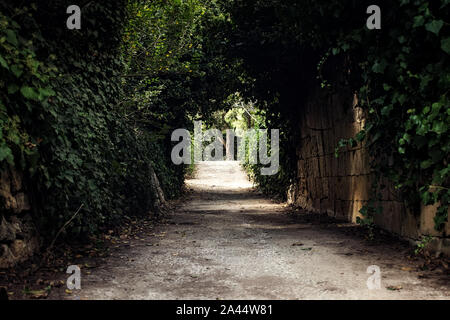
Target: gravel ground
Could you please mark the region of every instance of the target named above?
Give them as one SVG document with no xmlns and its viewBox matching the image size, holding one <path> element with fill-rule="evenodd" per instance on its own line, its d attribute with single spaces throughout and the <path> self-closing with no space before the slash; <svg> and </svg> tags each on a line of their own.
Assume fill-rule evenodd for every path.
<svg viewBox="0 0 450 320">
<path fill-rule="evenodd" d="M 82 268 L 82 289 L 66 295 L 63 290 L 53 292 L 50 298 L 63 299 L 450 299 L 448 272 L 442 271 L 436 275 L 423 275 L 416 262 L 406 257 L 411 248 L 403 243 L 393 240 L 375 244 L 365 241 L 358 227 L 351 224 L 317 219 L 318 215 L 293 215 L 291 208 L 266 198 L 253 189 L 237 162 L 205 162 L 197 167 L 195 178 L 189 179 L 187 185 L 191 192 L 167 217 L 167 223 L 156 226 L 153 237 L 131 241 L 129 246 L 114 253 L 87 275 Z M 381 273 L 381 289 L 369 290 L 367 286 L 368 275 L 367 268 L 372 265 L 380 266 Z"/>
</svg>

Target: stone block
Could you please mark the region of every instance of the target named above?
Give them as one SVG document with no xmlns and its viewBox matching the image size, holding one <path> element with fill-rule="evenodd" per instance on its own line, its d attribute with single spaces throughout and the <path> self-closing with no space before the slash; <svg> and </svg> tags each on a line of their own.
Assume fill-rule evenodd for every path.
<svg viewBox="0 0 450 320">
<path fill-rule="evenodd" d="M 9 170 L 10 174 L 11 184 L 11 188 L 13 193 L 16 193 L 22 190 L 22 183 L 23 177 L 21 173 L 14 169 L 11 169 Z"/>
<path fill-rule="evenodd" d="M 316 198 L 320 199 L 324 197 L 323 186 L 322 188 L 323 179 L 320 177 L 316 177 L 315 179 L 316 197 Z"/>
<path fill-rule="evenodd" d="M 448 235 L 450 234 L 450 224 L 447 222 L 444 227 L 444 230 L 440 232 L 434 229 L 434 225 L 435 227 L 434 219 L 439 203 L 434 205 L 424 206 L 422 205 L 421 209 L 420 218 L 420 230 L 421 234 L 435 236 L 443 236 L 445 230 L 445 234 Z M 448 213 L 450 217 L 450 208 Z"/>
<path fill-rule="evenodd" d="M 366 175 L 361 175 L 357 176 L 352 176 L 351 178 L 352 184 L 351 188 L 352 192 L 352 199 L 358 201 L 368 201 L 370 198 L 371 194 L 371 185 L 370 176 Z"/>
<path fill-rule="evenodd" d="M 341 153 L 340 153 L 338 159 L 337 157 L 338 162 L 337 175 L 338 176 L 342 177 L 348 175 L 349 171 L 348 169 L 349 165 L 349 153 L 347 152 L 343 152 Z"/>
<path fill-rule="evenodd" d="M 323 132 L 324 146 L 324 153 L 326 154 L 330 154 L 334 153 L 335 147 L 333 132 L 332 130 L 327 130 Z"/>
<path fill-rule="evenodd" d="M 329 177 L 333 175 L 332 168 L 332 164 L 334 156 L 335 155 L 326 155 L 324 158 L 325 162 L 324 167 L 325 165 L 325 171 L 324 175 L 325 177 Z"/>
<path fill-rule="evenodd" d="M 1 220 L 0 227 L 0 242 L 10 242 L 16 239 L 16 228 L 13 224 L 9 222 L 2 216 L 0 222 Z"/>
<path fill-rule="evenodd" d="M 329 178 L 327 177 L 323 177 L 321 180 L 322 196 L 321 198 L 329 198 Z"/>
<path fill-rule="evenodd" d="M 353 206 L 352 201 L 341 201 L 342 213 L 343 218 L 348 221 L 351 221 Z"/>
<path fill-rule="evenodd" d="M 365 202 L 360 201 L 356 201 L 354 199 L 351 203 L 352 206 L 351 211 L 349 218 L 349 221 L 356 223 L 357 221 L 357 217 L 363 218 L 360 212 L 360 211 L 363 206 L 363 203 Z"/>
<path fill-rule="evenodd" d="M 9 268 L 14 266 L 18 263 L 25 261 L 39 250 L 40 245 L 36 230 L 30 215 L 18 216 L 11 216 L 8 220 L 2 217 L 0 228 L 1 237 L 0 242 L 4 242 L 0 244 L 0 268 Z"/>
<path fill-rule="evenodd" d="M 31 209 L 28 199 L 27 195 L 23 193 L 19 193 L 15 195 L 16 202 L 16 206 L 14 207 L 13 208 L 14 213 L 20 213 Z"/>
<path fill-rule="evenodd" d="M 323 156 L 319 156 L 321 157 L 318 157 L 318 176 L 323 177 L 325 176 L 325 160 Z"/>
<path fill-rule="evenodd" d="M 362 165 L 362 158 L 361 160 L 362 154 L 361 156 L 362 150 L 360 149 L 356 149 L 358 150 L 351 151 L 350 154 L 350 161 L 349 174 L 352 175 L 359 175 L 363 174 L 363 171 L 361 167 Z"/>
<path fill-rule="evenodd" d="M 298 160 L 297 165 L 298 172 L 297 176 L 302 178 L 306 176 L 305 160 Z"/>
<path fill-rule="evenodd" d="M 322 132 L 318 132 L 316 136 L 317 148 L 318 151 L 317 152 L 318 156 L 323 156 L 325 153 L 325 149 L 323 137 L 323 133 Z"/>
<path fill-rule="evenodd" d="M 344 177 L 338 177 L 336 181 L 337 185 L 337 198 L 341 200 L 352 200 L 351 187 L 351 177 L 346 176 Z"/>
</svg>

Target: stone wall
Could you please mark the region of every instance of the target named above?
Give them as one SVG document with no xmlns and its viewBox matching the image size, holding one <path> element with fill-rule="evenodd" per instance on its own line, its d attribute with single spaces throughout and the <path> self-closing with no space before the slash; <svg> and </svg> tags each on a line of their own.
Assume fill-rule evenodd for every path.
<svg viewBox="0 0 450 320">
<path fill-rule="evenodd" d="M 337 159 L 335 155 L 335 149 L 341 139 L 355 136 L 364 125 L 365 114 L 358 104 L 357 97 L 350 92 L 326 93 L 322 90 L 318 90 L 312 93 L 300 115 L 299 124 L 299 143 L 296 147 L 297 160 L 297 177 L 288 194 L 288 201 L 309 211 L 317 213 L 326 213 L 331 216 L 353 222 L 360 216 L 359 210 L 371 197 L 371 185 L 370 158 L 364 145 L 341 150 Z M 384 229 L 414 241 L 420 239 L 422 235 L 434 235 L 432 246 L 437 250 L 450 254 L 450 228 L 448 222 L 444 233 L 437 233 L 433 228 L 434 207 L 424 207 L 418 216 L 407 211 L 401 198 L 387 181 L 383 181 L 387 188 L 381 189 L 383 213 L 375 216 L 375 223 Z"/>
<path fill-rule="evenodd" d="M 26 260 L 39 249 L 39 239 L 30 212 L 30 206 L 29 199 L 24 187 L 22 174 L 10 168 L 1 172 L 0 187 L 0 268 L 12 267 L 18 263 Z"/>
</svg>

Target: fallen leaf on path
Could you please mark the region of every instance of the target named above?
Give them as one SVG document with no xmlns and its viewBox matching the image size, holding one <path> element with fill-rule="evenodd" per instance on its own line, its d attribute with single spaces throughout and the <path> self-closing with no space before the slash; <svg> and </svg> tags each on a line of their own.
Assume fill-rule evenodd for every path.
<svg viewBox="0 0 450 320">
<path fill-rule="evenodd" d="M 399 286 L 390 286 L 386 287 L 387 290 L 396 291 L 398 291 L 402 289 L 402 286 L 398 285 Z"/>
<path fill-rule="evenodd" d="M 48 296 L 48 292 L 45 290 L 32 290 L 34 291 L 29 291 L 29 294 L 32 299 L 37 299 L 46 298 Z"/>
<path fill-rule="evenodd" d="M 410 267 L 402 267 L 401 270 L 404 271 L 411 271 L 414 269 Z"/>
</svg>

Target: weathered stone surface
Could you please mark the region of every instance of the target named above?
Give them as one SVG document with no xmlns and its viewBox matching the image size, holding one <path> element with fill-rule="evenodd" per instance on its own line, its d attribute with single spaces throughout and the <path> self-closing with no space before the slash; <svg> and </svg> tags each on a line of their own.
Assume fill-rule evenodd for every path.
<svg viewBox="0 0 450 320">
<path fill-rule="evenodd" d="M 359 201 L 355 200 L 351 202 L 352 207 L 350 213 L 351 217 L 349 217 L 349 221 L 353 222 L 354 224 L 357 220 L 357 217 L 362 217 L 361 213 L 360 215 L 360 210 L 362 209 L 364 201 Z"/>
<path fill-rule="evenodd" d="M 30 215 L 24 215 L 20 217 L 15 216 L 11 216 L 9 221 L 3 217 L 2 218 L 0 228 L 0 268 L 8 268 L 26 260 L 34 254 L 39 248 L 39 239 Z"/>
<path fill-rule="evenodd" d="M 18 172 L 12 168 L 8 168 L 0 173 L 1 178 L 0 185 L 0 201 L 1 205 L 0 210 L 0 268 L 5 268 L 12 267 L 18 263 L 26 260 L 39 249 L 39 240 L 36 228 L 32 220 L 31 216 L 27 213 L 31 208 L 28 196 L 24 189 L 23 176 Z"/>
<path fill-rule="evenodd" d="M 357 176 L 353 176 L 351 177 L 352 185 L 352 200 L 361 201 L 366 201 L 370 199 L 371 181 L 369 176 L 365 175 L 359 175 Z"/>
<path fill-rule="evenodd" d="M 20 174 L 15 170 L 10 170 L 11 188 L 13 192 L 17 192 L 21 190 L 22 190 L 22 175 Z"/>
<path fill-rule="evenodd" d="M 364 174 L 364 171 L 362 167 L 362 153 L 363 153 L 362 149 L 358 149 L 351 152 L 350 153 L 350 165 L 349 170 L 350 170 L 349 174 L 353 176 L 358 175 Z"/>
<path fill-rule="evenodd" d="M 328 180 L 328 189 L 329 199 L 335 200 L 337 198 L 336 195 L 336 177 L 329 177 Z M 333 206 L 334 208 L 334 203 Z"/>
<path fill-rule="evenodd" d="M 420 236 L 420 215 L 419 217 L 415 214 L 411 212 L 412 211 L 407 208 L 405 208 L 404 215 L 402 221 L 402 229 L 401 234 L 405 236 L 406 237 L 413 239 L 418 239 Z"/>
<path fill-rule="evenodd" d="M 25 240 L 17 239 L 13 241 L 11 245 L 0 244 L 0 268 L 9 268 L 14 266 L 18 263 L 23 262 L 30 258 L 39 248 L 39 242 L 37 238 L 30 238 L 32 239 Z"/>
<path fill-rule="evenodd" d="M 31 209 L 28 199 L 27 195 L 23 193 L 17 193 L 15 197 L 15 202 L 16 206 L 12 208 L 15 213 L 19 213 L 23 211 L 26 211 Z"/>
<path fill-rule="evenodd" d="M 15 227 L 10 223 L 8 223 L 4 217 L 1 217 L 0 230 L 0 243 L 9 242 L 13 241 L 16 237 Z"/>
<path fill-rule="evenodd" d="M 358 106 L 357 97 L 352 93 L 339 92 L 330 94 L 318 91 L 312 93 L 303 113 L 300 118 L 299 123 L 301 142 L 297 145 L 296 152 L 298 156 L 297 169 L 298 186 L 291 188 L 290 201 L 312 212 L 323 212 L 355 222 L 360 215 L 359 211 L 368 200 L 376 195 L 371 188 L 372 177 L 370 164 L 371 159 L 364 143 L 360 143 L 356 147 L 341 148 L 339 157 L 335 159 L 334 152 L 340 139 L 353 137 L 363 128 L 366 116 L 364 110 Z M 391 184 L 387 181 L 382 181 L 387 187 L 378 191 L 382 194 L 383 213 L 375 217 L 375 222 L 384 229 L 412 239 L 418 239 L 423 235 L 428 234 L 440 238 L 435 247 L 444 252 L 444 243 L 450 242 L 448 238 L 450 231 L 448 222 L 445 233 L 434 231 L 434 221 L 435 207 L 427 207 L 422 209 L 422 213 L 416 217 L 406 212 L 405 206 Z"/>
<path fill-rule="evenodd" d="M 434 217 L 439 204 L 427 206 L 422 206 L 421 210 L 420 221 L 420 230 L 424 235 L 439 236 L 441 237 L 444 236 L 444 231 L 448 236 L 450 233 L 450 223 L 446 223 L 443 231 L 439 231 L 435 230 Z M 450 211 L 449 214 L 450 217 Z"/>
<path fill-rule="evenodd" d="M 318 156 L 319 172 L 321 177 L 326 177 L 325 160 L 323 156 L 320 156 L 319 158 Z"/>
<path fill-rule="evenodd" d="M 22 175 L 11 169 L 1 171 L 0 192 L 0 197 L 2 201 L 4 211 L 5 210 L 10 210 L 15 213 L 19 213 L 23 211 L 30 210 L 30 206 L 27 195 L 23 192 L 19 192 L 22 190 Z"/>
<path fill-rule="evenodd" d="M 431 239 L 430 243 L 428 244 L 427 249 L 428 250 L 438 253 L 442 253 L 447 256 L 450 256 L 450 239 L 448 238 L 440 238 L 436 237 Z"/>
</svg>

